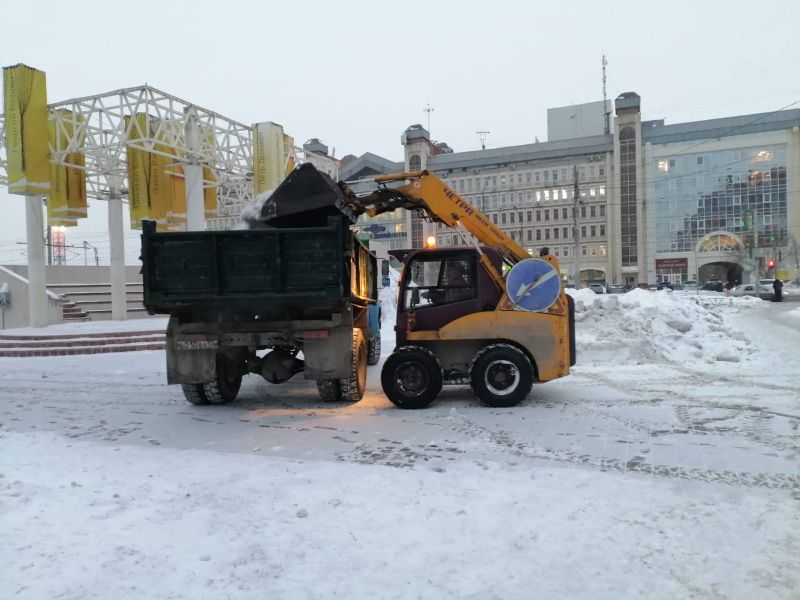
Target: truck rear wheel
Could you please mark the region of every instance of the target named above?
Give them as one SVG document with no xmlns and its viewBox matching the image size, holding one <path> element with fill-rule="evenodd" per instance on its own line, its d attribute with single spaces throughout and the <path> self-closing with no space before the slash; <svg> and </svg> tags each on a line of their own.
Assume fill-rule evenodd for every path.
<svg viewBox="0 0 800 600">
<path fill-rule="evenodd" d="M 529 359 L 521 350 L 508 344 L 495 344 L 484 347 L 475 357 L 470 372 L 471 384 L 474 392 L 483 404 L 494 407 L 508 407 L 515 406 L 525 399 L 532 387 L 534 376 L 533 368 Z"/>
<path fill-rule="evenodd" d="M 204 393 L 203 384 L 182 384 L 182 390 L 187 401 L 195 405 L 207 405 L 209 402 Z"/>
<path fill-rule="evenodd" d="M 426 349 L 414 346 L 398 348 L 387 358 L 381 373 L 381 381 L 384 392 L 391 402 L 402 409 L 419 409 L 428 407 L 435 399 L 441 390 L 443 381 L 442 370 L 434 354 Z"/>
<path fill-rule="evenodd" d="M 350 376 L 342 379 L 328 380 L 317 380 L 317 386 L 318 392 L 322 400 L 328 402 L 357 402 L 363 397 L 366 387 L 368 356 L 368 348 L 362 330 L 355 328 L 353 330 L 351 372 Z"/>
<path fill-rule="evenodd" d="M 381 339 L 380 335 L 376 336 L 377 337 L 370 338 L 368 345 L 368 365 L 371 366 L 377 365 L 380 360 L 381 352 Z"/>
</svg>

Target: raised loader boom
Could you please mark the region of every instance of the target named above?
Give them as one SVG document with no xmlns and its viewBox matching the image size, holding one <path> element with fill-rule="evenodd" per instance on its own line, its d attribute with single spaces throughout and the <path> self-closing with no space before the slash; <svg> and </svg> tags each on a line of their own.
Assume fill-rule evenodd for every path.
<svg viewBox="0 0 800 600">
<path fill-rule="evenodd" d="M 439 177 L 425 171 L 405 172 L 374 177 L 379 189 L 365 196 L 357 196 L 351 192 L 347 193 L 348 200 L 346 206 L 354 215 L 366 214 L 374 216 L 401 208 L 412 210 L 420 210 L 433 220 L 454 228 L 462 226 L 482 244 L 497 251 L 508 265 L 513 265 L 522 260 L 530 257 L 529 253 L 490 221 L 488 217 L 478 210 L 449 187 Z M 505 290 L 502 274 L 497 271 L 486 256 L 482 254 L 481 261 L 500 289 Z M 390 188 L 387 184 L 402 181 L 407 183 Z"/>
</svg>

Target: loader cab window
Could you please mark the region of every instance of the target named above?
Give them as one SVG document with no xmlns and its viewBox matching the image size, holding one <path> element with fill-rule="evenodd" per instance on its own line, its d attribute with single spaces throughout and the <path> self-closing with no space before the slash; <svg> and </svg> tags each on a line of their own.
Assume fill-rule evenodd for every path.
<svg viewBox="0 0 800 600">
<path fill-rule="evenodd" d="M 461 253 L 421 255 L 411 261 L 407 266 L 407 277 L 403 300 L 405 309 L 416 309 L 431 306 L 436 306 L 475 299 L 477 295 L 477 266 L 474 253 Z"/>
</svg>

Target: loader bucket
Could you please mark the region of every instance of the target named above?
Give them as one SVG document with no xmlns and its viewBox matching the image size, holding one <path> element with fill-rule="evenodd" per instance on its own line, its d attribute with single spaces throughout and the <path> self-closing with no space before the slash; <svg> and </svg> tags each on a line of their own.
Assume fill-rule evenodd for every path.
<svg viewBox="0 0 800 600">
<path fill-rule="evenodd" d="M 348 216 L 346 209 L 342 210 L 347 199 L 337 184 L 325 174 L 320 172 L 310 163 L 304 163 L 291 172 L 263 204 L 260 215 L 260 221 L 268 226 L 281 227 L 295 227 L 325 225 L 329 216 Z"/>
</svg>

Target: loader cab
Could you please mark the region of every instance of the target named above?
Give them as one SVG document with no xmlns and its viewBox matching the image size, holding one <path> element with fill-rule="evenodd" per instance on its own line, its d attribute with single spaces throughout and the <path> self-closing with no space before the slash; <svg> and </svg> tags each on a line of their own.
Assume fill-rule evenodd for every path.
<svg viewBox="0 0 800 600">
<path fill-rule="evenodd" d="M 397 347 L 406 343 L 408 331 L 436 331 L 456 319 L 472 313 L 495 310 L 502 294 L 481 264 L 478 252 L 473 248 L 438 248 L 440 249 L 414 250 L 405 252 L 402 257 L 404 265 L 398 296 L 398 306 L 396 330 Z M 500 255 L 487 247 L 483 251 L 488 257 L 499 272 L 502 261 Z"/>
</svg>

